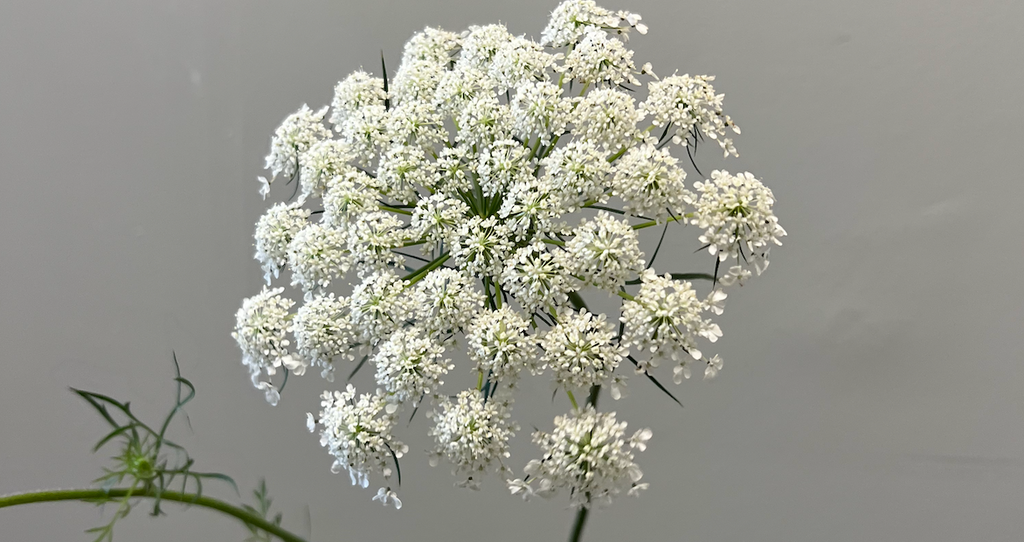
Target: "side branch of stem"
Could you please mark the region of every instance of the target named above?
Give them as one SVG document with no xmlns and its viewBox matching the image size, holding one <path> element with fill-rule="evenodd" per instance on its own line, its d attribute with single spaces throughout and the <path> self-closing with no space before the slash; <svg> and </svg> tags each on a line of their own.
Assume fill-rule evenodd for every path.
<svg viewBox="0 0 1024 542">
<path fill-rule="evenodd" d="M 212 509 L 235 518 L 247 524 L 269 533 L 285 542 L 306 542 L 303 538 L 293 534 L 279 526 L 242 508 L 217 499 L 196 494 L 164 490 L 158 493 L 155 489 L 140 489 L 117 488 L 108 490 L 98 489 L 72 489 L 48 490 L 15 494 L 0 497 L 0 508 L 34 503 L 66 501 L 107 501 L 125 497 L 159 499 Z"/>
</svg>

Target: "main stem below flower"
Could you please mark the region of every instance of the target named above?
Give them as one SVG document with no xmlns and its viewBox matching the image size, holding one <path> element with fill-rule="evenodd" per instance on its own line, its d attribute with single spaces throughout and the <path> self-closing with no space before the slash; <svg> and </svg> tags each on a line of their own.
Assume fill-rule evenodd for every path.
<svg viewBox="0 0 1024 542">
<path fill-rule="evenodd" d="M 583 530 L 589 514 L 589 508 L 585 506 L 581 506 L 576 516 L 570 535 L 569 542 L 580 542 Z M 583 309 L 587 309 L 587 305 L 578 292 L 574 291 L 568 294 L 570 301 L 577 310 Z M 600 385 L 595 385 L 591 387 L 587 402 L 592 407 L 596 408 L 600 390 Z M 577 406 L 570 392 L 570 399 L 573 399 L 573 407 Z"/>
<path fill-rule="evenodd" d="M 128 496 L 142 498 L 160 499 L 208 508 L 231 516 L 247 524 L 269 533 L 285 542 L 307 542 L 302 538 L 293 534 L 273 523 L 244 509 L 220 500 L 195 494 L 164 490 L 158 494 L 154 489 L 143 490 L 138 488 L 131 492 L 126 488 L 105 489 L 69 489 L 29 492 L 0 496 L 0 508 L 34 503 L 64 501 L 86 501 L 111 500 Z"/>
</svg>

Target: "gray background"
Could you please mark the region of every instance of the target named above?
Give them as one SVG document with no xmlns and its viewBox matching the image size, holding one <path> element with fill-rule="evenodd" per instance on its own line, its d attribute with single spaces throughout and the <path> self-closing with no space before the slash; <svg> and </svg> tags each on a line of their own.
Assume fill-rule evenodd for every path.
<svg viewBox="0 0 1024 542">
<path fill-rule="evenodd" d="M 682 411 L 637 378 L 629 398 L 613 406 L 634 426 L 650 425 L 656 434 L 642 460 L 651 491 L 592 515 L 587 541 L 638 540 L 766 541 L 1017 540 L 1024 538 L 1024 374 L 1021 336 L 1024 313 L 1020 154 L 1024 139 L 1020 26 L 1024 4 L 1007 1 L 723 1 L 605 0 L 602 5 L 641 12 L 651 34 L 631 40 L 639 61 L 651 60 L 660 73 L 711 73 L 743 135 L 736 140 L 742 157 L 726 167 L 753 170 L 775 190 L 778 215 L 790 233 L 767 274 L 731 295 L 717 348 L 727 365 L 717 381 L 681 385 Z M 200 392 L 189 410 L 195 433 L 174 429 L 204 469 L 233 474 L 247 492 L 264 475 L 290 527 L 306 533 L 307 504 L 315 540 L 563 540 L 571 517 L 563 500 L 521 503 L 490 478 L 480 494 L 454 489 L 446 469 L 426 466 L 423 419 L 406 432 L 414 453 L 405 461 L 404 510 L 385 509 L 329 469 L 331 460 L 303 425 L 324 383 L 309 375 L 274 409 L 250 386 L 229 332 L 240 300 L 260 289 L 261 272 L 252 257 L 251 227 L 264 208 L 255 183 L 274 126 L 303 103 L 327 104 L 335 82 L 360 65 L 376 70 L 380 48 L 395 62 L 408 35 L 428 24 L 455 30 L 501 19 L 513 32 L 538 36 L 556 2 L 363 2 L 41 1 L 5 0 L 0 9 L 0 492 L 85 485 L 98 474 L 105 456 L 88 454 L 103 425 L 66 389 L 71 385 L 131 400 L 144 417 L 161 415 L 171 400 L 172 348 Z M 81 530 L 100 523 L 100 512 L 89 505 L 68 503 L 0 510 L 0 541 L 87 540 Z M 117 540 L 240 540 L 245 530 L 219 515 L 170 507 L 168 517 L 152 520 L 141 509 L 119 528 Z M 545 426 L 566 404 L 549 405 L 545 388 L 520 410 L 523 422 Z M 697 261 L 680 247 L 674 257 L 679 269 Z"/>
</svg>

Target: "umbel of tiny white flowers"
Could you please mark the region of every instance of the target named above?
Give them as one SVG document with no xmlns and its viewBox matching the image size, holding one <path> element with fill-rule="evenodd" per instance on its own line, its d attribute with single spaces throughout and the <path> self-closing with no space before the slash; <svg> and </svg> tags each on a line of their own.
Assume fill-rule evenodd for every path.
<svg viewBox="0 0 1024 542">
<path fill-rule="evenodd" d="M 512 35 L 502 24 L 474 26 L 459 34 L 429 27 L 411 37 L 394 74 L 355 71 L 337 84 L 330 106 L 315 110 L 304 105 L 275 129 L 260 190 L 265 199 L 274 183 L 293 184 L 289 201 L 272 204 L 256 224 L 254 247 L 268 286 L 241 304 L 233 333 L 254 386 L 276 405 L 285 377 L 316 366 L 329 383 L 343 365 L 350 378 L 366 365 L 376 384 L 361 393 L 351 383 L 342 391 L 324 391 L 318 415 L 308 414 L 308 425 L 334 459 L 332 471 L 349 473 L 353 484 L 368 487 L 373 476 L 384 482 L 374 499 L 400 507 L 401 459 L 409 450 L 397 437 L 399 416 L 425 407 L 433 444 L 431 464 L 449 463 L 459 485 L 477 489 L 488 474 L 499 474 L 513 494 L 550 496 L 563 488 L 576 508 L 605 504 L 624 491 L 633 495 L 646 487 L 633 454 L 645 450 L 650 428 L 625 436 L 626 423 L 594 407 L 602 386 L 616 399 L 623 397 L 630 364 L 666 394 L 658 367 L 666 361 L 677 385 L 701 362 L 709 379 L 721 372 L 722 358 L 701 351 L 723 335 L 714 317 L 723 313 L 726 290 L 766 268 L 770 247 L 787 234 L 773 213 L 775 197 L 754 174 L 713 170 L 710 178 L 687 184 L 687 172 L 701 143 L 715 139 L 727 157 L 738 155 L 727 131 L 739 133 L 709 75 L 656 77 L 649 63 L 638 65 L 626 38 L 648 32 L 637 13 L 608 11 L 589 0 L 566 0 L 556 7 L 538 41 Z M 525 373 L 547 376 L 567 397 L 573 410 L 555 418 L 554 429 L 532 434 L 542 457 L 525 462 L 525 476 L 516 479 L 509 449 L 519 427 L 511 410 Z M 711 257 L 694 264 L 715 269 L 713 274 L 653 268 L 669 227 L 700 241 Z M 622 300 L 617 314 L 592 311 L 582 297 L 596 290 Z M 289 278 L 294 294 L 272 284 Z M 640 250 L 648 233 L 653 251 Z"/>
</svg>

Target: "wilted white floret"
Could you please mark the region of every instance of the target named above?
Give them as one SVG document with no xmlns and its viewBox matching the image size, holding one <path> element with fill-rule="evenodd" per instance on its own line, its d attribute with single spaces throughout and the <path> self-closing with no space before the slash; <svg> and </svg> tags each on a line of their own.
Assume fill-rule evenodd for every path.
<svg viewBox="0 0 1024 542">
<path fill-rule="evenodd" d="M 301 195 L 306 196 L 320 197 L 332 179 L 344 175 L 354 169 L 347 163 L 354 158 L 347 145 L 341 141 L 328 139 L 315 143 L 305 152 L 299 155 Z"/>
<path fill-rule="evenodd" d="M 616 339 L 616 330 L 612 323 L 608 322 L 605 314 L 596 315 L 583 308 L 578 311 L 566 311 L 558 315 L 558 324 L 542 336 L 543 362 L 554 371 L 556 382 L 568 388 L 588 388 L 593 385 L 601 385 L 608 380 L 619 363 L 627 353 L 628 349 L 620 345 Z"/>
<path fill-rule="evenodd" d="M 449 361 L 441 358 L 446 348 L 424 336 L 423 331 L 415 326 L 396 330 L 388 340 L 380 344 L 378 352 L 370 359 L 376 367 L 376 381 L 387 391 L 387 400 L 392 403 L 400 404 L 410 400 L 415 406 L 423 396 L 434 393 L 443 383 L 442 376 L 455 367 Z"/>
<path fill-rule="evenodd" d="M 340 358 L 350 360 L 354 359 L 353 350 L 358 347 L 359 337 L 349 318 L 349 301 L 343 297 L 335 298 L 334 293 L 323 296 L 315 296 L 298 309 L 292 322 L 292 332 L 295 338 L 297 352 L 306 362 L 323 368 L 321 376 L 329 381 L 333 381 L 335 359 Z"/>
<path fill-rule="evenodd" d="M 351 264 L 351 256 L 347 249 L 346 236 L 339 230 L 318 224 L 309 224 L 295 236 L 288 246 L 288 261 L 292 274 L 292 285 L 301 287 L 304 292 L 321 292 L 328 287 L 331 281 L 346 274 Z"/>
<path fill-rule="evenodd" d="M 590 284 L 611 292 L 616 292 L 631 278 L 644 270 L 643 254 L 639 248 L 639 242 L 636 231 L 632 228 L 627 220 L 617 220 L 609 213 L 602 211 L 592 220 L 583 219 L 573 232 L 573 238 L 565 243 L 565 253 L 568 257 L 567 267 Z"/>
<path fill-rule="evenodd" d="M 291 204 L 279 203 L 272 206 L 257 222 L 254 236 L 256 252 L 254 257 L 259 261 L 265 274 L 265 280 L 269 286 L 272 277 L 278 277 L 281 269 L 288 263 L 288 246 L 296 235 L 307 226 L 310 212 L 301 208 L 301 203 L 296 202 Z"/>
<path fill-rule="evenodd" d="M 336 473 L 346 469 L 349 473 L 353 484 L 365 488 L 369 485 L 368 474 L 379 473 L 388 480 L 393 472 L 391 465 L 395 458 L 400 458 L 408 451 L 408 447 L 396 439 L 391 433 L 397 422 L 396 416 L 388 411 L 386 398 L 379 389 L 375 395 L 363 394 L 356 399 L 356 389 L 350 383 L 345 392 L 323 392 L 322 397 L 322 408 L 316 421 L 312 414 L 307 414 L 307 426 L 312 433 L 318 424 L 323 427 L 320 433 L 320 443 L 336 458 L 330 470 Z"/>
<path fill-rule="evenodd" d="M 483 306 L 484 295 L 476 289 L 473 278 L 460 270 L 441 267 L 430 272 L 416 284 L 410 304 L 417 325 L 431 334 L 449 335 L 464 329 Z"/>
<path fill-rule="evenodd" d="M 624 92 L 613 89 L 598 89 L 588 93 L 577 106 L 574 112 L 575 135 L 579 139 L 585 139 L 614 151 L 631 145 L 642 136 L 636 126 L 642 116 L 635 107 L 633 97 Z"/>
<path fill-rule="evenodd" d="M 295 302 L 280 296 L 284 288 L 267 289 L 265 286 L 260 293 L 244 300 L 242 306 L 236 313 L 236 325 L 232 335 L 242 351 L 242 362 L 249 370 L 254 387 L 266 391 L 267 399 L 271 404 L 276 404 L 279 396 L 271 383 L 259 381 L 261 374 L 274 375 L 278 367 L 302 371 L 306 365 L 291 355 L 287 335 L 292 330 L 288 311 Z"/>
<path fill-rule="evenodd" d="M 510 104 L 514 118 L 514 135 L 524 140 L 539 138 L 541 145 L 549 145 L 553 137 L 562 135 L 566 128 L 572 111 L 572 100 L 562 97 L 563 88 L 547 81 L 526 81 L 515 87 L 515 93 Z"/>
<path fill-rule="evenodd" d="M 625 83 L 640 84 L 633 74 L 637 71 L 632 59 L 634 53 L 625 47 L 621 40 L 609 36 L 606 31 L 595 28 L 589 28 L 581 40 L 565 57 L 564 67 L 566 75 L 584 84 L 599 83 L 607 83 L 613 86 Z"/>
<path fill-rule="evenodd" d="M 374 501 L 378 501 L 382 503 L 382 505 L 387 506 L 388 502 L 391 501 L 395 508 L 397 510 L 401 509 L 403 505 L 396 492 L 389 487 L 382 487 L 378 489 L 378 493 L 371 499 Z"/>
<path fill-rule="evenodd" d="M 678 160 L 670 155 L 667 149 L 656 149 L 653 144 L 647 143 L 629 149 L 616 164 L 612 194 L 623 199 L 625 212 L 633 215 L 650 217 L 660 221 L 684 208 L 695 196 L 685 188 L 685 171 L 677 166 Z"/>
<path fill-rule="evenodd" d="M 648 99 L 639 107 L 645 114 L 652 116 L 654 125 L 660 127 L 672 122 L 673 143 L 693 146 L 697 144 L 691 132 L 695 127 L 706 136 L 719 142 L 726 157 L 730 154 L 738 156 L 731 139 L 723 137 L 727 127 L 739 135 L 740 129 L 722 110 L 723 93 L 716 95 L 710 81 L 714 81 L 714 76 L 673 76 L 650 82 Z"/>
<path fill-rule="evenodd" d="M 541 459 L 530 460 L 524 470 L 531 480 L 508 480 L 509 487 L 513 494 L 524 492 L 527 496 L 532 493 L 547 497 L 563 489 L 570 491 L 570 503 L 574 508 L 608 504 L 625 489 L 631 496 L 648 486 L 638 482 L 644 475 L 634 460 L 633 449 L 644 450 L 652 434 L 651 429 L 641 429 L 627 440 L 625 436 L 626 422 L 617 422 L 615 413 L 599 413 L 589 406 L 567 415 L 556 417 L 554 421 L 555 429 L 550 433 L 538 431 L 533 434 L 533 440 L 542 450 Z M 535 484 L 537 488 L 525 492 L 526 487 Z"/>
<path fill-rule="evenodd" d="M 516 311 L 508 307 L 503 307 L 495 311 L 487 310 L 480 312 L 470 325 L 466 333 L 469 357 L 476 365 L 477 370 L 484 374 L 489 374 L 492 381 L 513 386 L 524 369 L 536 369 L 536 338 L 529 334 L 530 324 Z"/>
<path fill-rule="evenodd" d="M 509 457 L 509 441 L 519 429 L 517 424 L 511 420 L 510 405 L 506 399 L 494 398 L 486 401 L 481 391 L 471 389 L 459 393 L 454 399 L 444 398 L 438 401 L 438 405 L 430 415 L 435 423 L 429 433 L 435 443 L 430 463 L 435 466 L 441 457 L 453 464 L 453 474 L 463 479 L 457 485 L 478 489 L 481 476 L 489 472 L 504 472 L 508 469 L 503 465 L 502 460 Z"/>
<path fill-rule="evenodd" d="M 698 360 L 703 356 L 696 344 L 697 337 L 703 337 L 714 343 L 722 334 L 719 326 L 702 317 L 704 307 L 689 282 L 674 280 L 668 275 L 659 276 L 652 270 L 646 270 L 641 277 L 642 283 L 639 293 L 623 303 L 621 320 L 624 324 L 623 344 L 636 347 L 650 356 L 650 362 L 642 361 L 641 371 L 648 365 L 656 367 L 661 360 L 668 359 L 683 366 L 687 365 L 691 359 Z"/>
<path fill-rule="evenodd" d="M 727 259 L 752 256 L 759 259 L 757 269 L 759 275 L 767 263 L 767 253 L 770 244 L 782 245 L 780 238 L 786 235 L 773 212 L 774 197 L 770 189 L 766 187 L 750 173 L 746 172 L 735 176 L 726 171 L 714 170 L 709 181 L 695 183 L 695 188 L 701 195 L 694 204 L 695 210 L 691 223 L 705 230 L 698 240 L 708 245 L 709 254 L 718 255 L 720 262 Z"/>
<path fill-rule="evenodd" d="M 330 138 L 330 133 L 322 123 L 328 109 L 326 106 L 315 113 L 305 103 L 300 110 L 288 116 L 276 130 L 271 142 L 271 150 L 266 159 L 266 168 L 270 170 L 274 177 L 281 175 L 288 177 L 294 176 L 298 170 L 300 154 L 305 152 L 315 143 Z"/>
</svg>

